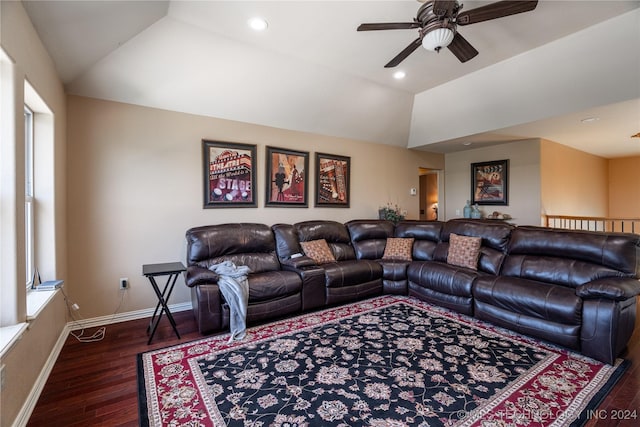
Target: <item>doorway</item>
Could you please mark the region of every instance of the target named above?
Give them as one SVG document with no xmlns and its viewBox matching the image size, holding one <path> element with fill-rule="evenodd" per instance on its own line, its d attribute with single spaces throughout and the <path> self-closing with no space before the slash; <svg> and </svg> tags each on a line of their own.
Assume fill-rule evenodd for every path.
<svg viewBox="0 0 640 427">
<path fill-rule="evenodd" d="M 440 200 L 440 170 L 435 169 L 419 168 L 419 196 L 420 202 L 419 204 L 420 220 L 437 220 L 442 219 L 442 200 Z"/>
</svg>

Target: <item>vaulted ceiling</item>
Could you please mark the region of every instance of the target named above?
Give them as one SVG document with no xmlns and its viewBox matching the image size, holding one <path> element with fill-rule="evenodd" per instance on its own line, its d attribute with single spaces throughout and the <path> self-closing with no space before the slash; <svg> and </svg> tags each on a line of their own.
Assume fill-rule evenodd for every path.
<svg viewBox="0 0 640 427">
<path fill-rule="evenodd" d="M 387 1 L 28 1 L 22 3 L 53 59 L 68 93 L 315 133 L 441 152 L 450 152 L 509 140 L 545 138 L 605 157 L 640 155 L 640 138 L 630 139 L 640 128 L 640 1 L 540 1 L 535 11 L 457 28 L 480 53 L 476 58 L 462 64 L 447 49 L 435 54 L 420 48 L 393 70 L 382 67 L 417 37 L 416 30 L 356 32 L 357 25 L 364 22 L 411 22 L 421 4 L 414 0 Z M 268 30 L 256 33 L 247 26 L 248 19 L 259 15 L 268 21 Z M 492 3 L 466 0 L 463 11 Z M 402 81 L 392 78 L 397 69 L 407 73 Z M 581 122 L 586 117 L 598 117 L 597 121 Z"/>
</svg>

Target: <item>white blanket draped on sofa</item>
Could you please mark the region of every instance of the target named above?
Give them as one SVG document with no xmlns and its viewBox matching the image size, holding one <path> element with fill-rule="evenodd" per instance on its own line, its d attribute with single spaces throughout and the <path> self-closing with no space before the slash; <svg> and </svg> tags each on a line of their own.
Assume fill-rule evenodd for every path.
<svg viewBox="0 0 640 427">
<path fill-rule="evenodd" d="M 248 302 L 248 284 L 247 275 L 250 271 L 249 267 L 245 266 L 236 266 L 232 261 L 226 261 L 210 266 L 209 269 L 219 275 L 218 285 L 230 309 L 230 335 L 229 342 L 236 340 L 242 340 L 246 334 L 246 317 Z"/>
</svg>

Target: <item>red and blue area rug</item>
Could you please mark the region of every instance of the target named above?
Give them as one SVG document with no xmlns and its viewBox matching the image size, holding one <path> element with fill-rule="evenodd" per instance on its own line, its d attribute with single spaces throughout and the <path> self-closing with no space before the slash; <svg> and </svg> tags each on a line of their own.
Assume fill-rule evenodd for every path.
<svg viewBox="0 0 640 427">
<path fill-rule="evenodd" d="M 144 426 L 391 426 L 580 426 L 595 414 L 594 410 L 622 374 L 627 365 L 621 360 L 611 366 L 577 354 L 408 297 L 384 296 L 251 328 L 243 341 L 228 343 L 228 333 L 141 354 L 138 360 L 140 423 Z"/>
</svg>

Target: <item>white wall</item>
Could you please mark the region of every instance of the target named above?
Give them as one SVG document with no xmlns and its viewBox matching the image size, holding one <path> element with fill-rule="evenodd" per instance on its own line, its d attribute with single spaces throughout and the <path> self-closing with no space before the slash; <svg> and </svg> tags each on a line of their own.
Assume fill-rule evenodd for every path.
<svg viewBox="0 0 640 427">
<path fill-rule="evenodd" d="M 640 20 L 640 9 L 635 10 L 480 70 L 416 95 L 414 105 L 408 146 L 428 149 L 429 144 L 491 131 L 584 110 L 590 108 L 638 98 L 640 94 L 638 79 L 640 72 L 640 32 L 638 28 Z"/>
<path fill-rule="evenodd" d="M 480 206 L 485 215 L 497 211 L 503 213 L 507 213 L 513 217 L 512 222 L 519 225 L 540 225 L 541 203 L 540 164 L 540 141 L 536 139 L 509 143 L 448 154 L 445 155 L 445 167 L 446 219 L 458 218 L 463 216 L 463 208 L 467 200 L 471 199 L 471 163 L 508 159 L 509 163 L 508 206 Z M 461 211 L 457 215 L 456 210 Z"/>
</svg>

